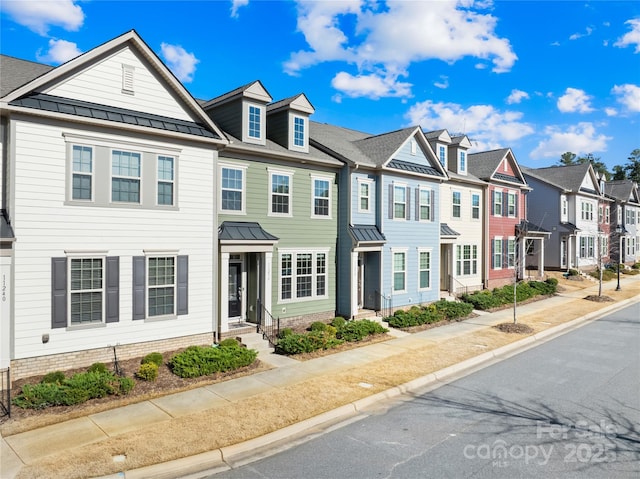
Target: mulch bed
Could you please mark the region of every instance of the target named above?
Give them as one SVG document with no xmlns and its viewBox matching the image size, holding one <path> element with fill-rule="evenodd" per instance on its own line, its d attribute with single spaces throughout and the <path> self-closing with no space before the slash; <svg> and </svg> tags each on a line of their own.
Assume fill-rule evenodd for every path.
<svg viewBox="0 0 640 479">
<path fill-rule="evenodd" d="M 519 323 L 501 323 L 493 327 L 505 333 L 514 334 L 530 334 L 534 332 L 534 329 L 529 326 L 525 324 Z"/>
<path fill-rule="evenodd" d="M 602 296 L 594 295 L 590 295 L 583 298 L 586 300 L 597 302 L 613 302 L 614 300 L 608 296 L 606 296 L 600 295 Z"/>
</svg>

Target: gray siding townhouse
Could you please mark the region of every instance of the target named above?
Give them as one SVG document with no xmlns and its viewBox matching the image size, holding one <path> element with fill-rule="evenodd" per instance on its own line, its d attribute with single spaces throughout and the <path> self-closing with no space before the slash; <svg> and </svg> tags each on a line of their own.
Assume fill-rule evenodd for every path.
<svg viewBox="0 0 640 479">
<path fill-rule="evenodd" d="M 607 181 L 605 187 L 606 196 L 614 201 L 612 208 L 610 250 L 611 248 L 611 260 L 631 265 L 640 261 L 640 220 L 640 196 L 637 183 L 631 180 Z"/>
</svg>

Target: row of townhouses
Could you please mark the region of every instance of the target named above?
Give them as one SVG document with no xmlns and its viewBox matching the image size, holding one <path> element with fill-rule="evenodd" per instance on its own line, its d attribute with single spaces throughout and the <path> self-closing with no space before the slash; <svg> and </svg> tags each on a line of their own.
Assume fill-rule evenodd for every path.
<svg viewBox="0 0 640 479">
<path fill-rule="evenodd" d="M 519 278 L 543 276 L 546 268 L 594 268 L 601 255 L 622 254 L 620 261 L 635 262 L 640 216 L 637 186 L 630 182 L 601 182 L 590 165 L 562 168 L 528 169 L 519 166 L 510 148 L 471 154 L 467 136 L 452 136 L 445 130 L 425 132 L 418 126 L 376 135 L 310 121 L 315 108 L 303 93 L 275 101 L 259 80 L 207 101 L 196 100 L 133 30 L 55 68 L 1 55 L 0 140 L 2 144 L 0 250 L 0 367 L 11 367 L 13 379 L 112 359 L 115 347 L 121 358 L 212 342 L 241 331 L 242 326 L 278 319 L 282 325 L 306 324 L 338 315 L 350 318 L 436 301 L 440 296 L 502 285 Z"/>
</svg>

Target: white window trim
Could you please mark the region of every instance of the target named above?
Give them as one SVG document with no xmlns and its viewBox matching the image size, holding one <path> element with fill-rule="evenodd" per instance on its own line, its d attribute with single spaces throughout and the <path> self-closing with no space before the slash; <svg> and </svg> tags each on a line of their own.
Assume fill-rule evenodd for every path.
<svg viewBox="0 0 640 479">
<path fill-rule="evenodd" d="M 479 192 L 477 193 L 471 192 L 470 199 L 470 220 L 473 221 L 480 221 L 482 217 L 482 196 Z M 478 205 L 477 207 L 473 205 L 473 200 L 474 196 L 478 196 Z M 478 217 L 476 218 L 473 217 L 473 213 L 474 209 L 477 209 L 478 213 Z"/>
<path fill-rule="evenodd" d="M 227 214 L 246 215 L 246 180 L 248 165 L 223 162 L 218 162 L 218 187 L 219 191 L 217 196 L 218 198 L 218 212 L 222 214 Z M 223 168 L 230 169 L 242 170 L 242 199 L 241 210 L 227 210 L 222 208 L 222 172 Z"/>
<path fill-rule="evenodd" d="M 561 221 L 568 221 L 568 207 L 569 209 L 568 201 L 567 197 L 565 195 L 561 195 L 560 205 L 560 209 Z"/>
<path fill-rule="evenodd" d="M 419 190 L 418 198 L 419 196 L 419 201 L 416 207 L 418 208 L 418 218 L 419 222 L 429 223 L 433 222 L 434 214 L 434 207 L 431 203 L 433 189 L 429 187 L 425 186 L 418 186 L 418 192 Z M 429 199 L 429 219 L 423 219 L 421 214 L 422 206 L 423 206 L 422 199 L 422 192 L 426 192 Z"/>
<path fill-rule="evenodd" d="M 327 299 L 329 296 L 329 256 L 330 248 L 278 248 L 278 255 L 277 269 L 278 281 L 278 304 L 286 304 Z M 297 258 L 298 254 L 312 254 L 312 295 L 308 297 L 297 298 Z M 291 277 L 291 299 L 282 299 L 282 276 L 281 272 L 282 258 L 285 254 L 291 255 L 291 260 L 292 264 L 291 268 L 292 272 Z M 317 295 L 317 254 L 325 254 L 325 294 L 321 296 Z"/>
<path fill-rule="evenodd" d="M 165 207 L 172 207 L 176 205 L 176 198 L 177 190 L 176 186 L 177 166 L 178 162 L 176 156 L 171 155 L 156 154 L 156 184 L 155 205 L 160 208 Z M 171 180 L 161 179 L 159 177 L 159 161 L 160 157 L 171 158 L 173 161 L 173 177 Z M 159 204 L 158 199 L 159 187 L 160 183 L 170 183 L 172 186 L 172 204 Z"/>
<path fill-rule="evenodd" d="M 507 207 L 506 215 L 502 216 L 506 216 L 510 218 L 514 218 L 518 216 L 518 204 L 517 193 L 516 191 L 508 190 L 507 193 L 507 202 L 506 209 Z M 511 214 L 509 201 L 510 197 L 514 199 L 513 207 L 514 205 L 514 210 L 513 214 Z"/>
<path fill-rule="evenodd" d="M 418 268 L 417 277 L 417 281 L 418 291 L 429 291 L 433 289 L 433 248 L 428 248 L 418 247 L 417 250 L 418 254 L 417 263 L 417 270 Z M 423 270 L 421 269 L 420 264 L 420 259 L 421 253 L 429 253 L 429 287 L 425 288 L 420 288 L 420 275 Z"/>
<path fill-rule="evenodd" d="M 371 194 L 374 182 L 370 179 L 357 178 L 357 209 L 358 213 L 369 213 L 372 211 L 371 202 Z M 368 209 L 364 211 L 361 207 L 361 187 L 362 183 L 368 185 Z"/>
<path fill-rule="evenodd" d="M 461 174 L 466 174 L 467 172 L 467 156 L 465 151 L 459 151 L 457 157 L 458 155 L 458 173 Z M 464 160 L 463 162 L 463 158 L 464 156 Z"/>
<path fill-rule="evenodd" d="M 143 184 L 144 172 L 144 156 L 143 152 L 131 149 L 123 149 L 112 147 L 109 151 L 109 197 L 111 205 L 142 205 L 144 196 Z M 140 167 L 139 175 L 137 178 L 139 182 L 139 198 L 138 202 L 114 201 L 113 196 L 113 178 L 134 179 L 137 177 L 121 176 L 113 176 L 113 151 L 121 151 L 139 155 Z M 157 204 L 157 199 L 153 202 Z"/>
<path fill-rule="evenodd" d="M 328 220 L 332 219 L 332 207 L 333 203 L 332 200 L 332 186 L 334 181 L 334 177 L 318 175 L 310 174 L 311 182 L 311 213 L 310 217 L 313 219 L 323 219 Z M 329 186 L 328 191 L 329 194 L 328 199 L 328 215 L 319 215 L 315 214 L 315 180 L 328 182 Z"/>
<path fill-rule="evenodd" d="M 257 103 L 247 102 L 244 110 L 243 127 L 244 132 L 243 137 L 244 142 L 256 144 L 264 144 L 266 136 L 266 110 L 265 106 Z M 251 107 L 257 108 L 260 112 L 260 137 L 250 136 L 250 113 Z"/>
<path fill-rule="evenodd" d="M 492 269 L 497 270 L 502 270 L 504 262 L 503 260 L 503 256 L 505 252 L 503 250 L 503 236 L 495 236 L 492 241 L 493 247 L 491 250 L 491 259 Z M 495 263 L 496 251 L 496 241 L 500 246 L 500 259 L 497 267 Z"/>
<path fill-rule="evenodd" d="M 456 277 L 471 277 L 478 276 L 481 266 L 479 267 L 478 263 L 479 259 L 479 248 L 477 244 L 471 243 L 465 243 L 456 245 L 455 256 L 455 269 Z M 469 260 L 470 266 L 470 272 L 467 274 L 464 273 L 464 262 Z M 469 246 L 470 254 L 470 258 L 467 260 L 464 257 L 464 250 L 465 246 Z M 457 262 L 460 261 L 460 275 L 457 274 Z M 461 252 L 461 256 L 459 261 L 457 255 L 458 247 Z M 475 274 L 473 271 L 473 266 L 475 263 Z M 474 246 L 476 255 L 474 259 L 474 255 L 473 257 L 474 250 Z"/>
<path fill-rule="evenodd" d="M 393 221 L 407 221 L 407 200 L 408 200 L 406 191 L 407 187 L 407 183 L 400 183 L 395 181 L 392 183 L 393 187 Z M 396 188 L 400 188 L 404 189 L 405 199 L 404 204 L 405 208 L 405 212 L 404 216 L 400 217 L 396 216 L 396 211 L 395 207 L 396 203 Z"/>
<path fill-rule="evenodd" d="M 177 317 L 177 295 L 178 291 L 177 284 L 177 267 L 178 260 L 176 251 L 164 251 L 160 250 L 156 251 L 152 250 L 144 250 L 145 260 L 145 318 L 148 320 L 154 320 L 173 319 Z M 151 288 L 149 284 L 150 275 L 149 270 L 149 260 L 153 258 L 174 258 L 174 273 L 173 284 L 172 286 L 174 291 L 173 312 L 168 314 L 150 316 L 150 309 L 149 305 L 150 295 L 149 293 Z M 165 284 L 160 286 L 156 285 L 154 288 L 166 287 L 170 286 Z"/>
<path fill-rule="evenodd" d="M 70 252 L 65 252 L 67 257 L 67 327 L 70 329 L 80 329 L 93 327 L 106 324 L 106 288 L 105 284 L 106 280 L 106 252 Z M 72 276 L 71 271 L 72 259 L 98 259 L 102 260 L 102 281 L 101 294 L 102 298 L 101 303 L 101 316 L 102 320 L 100 322 L 80 323 L 75 324 L 71 322 L 71 305 L 72 303 L 71 298 L 73 293 L 71 287 Z M 75 294 L 85 291 L 76 289 Z M 97 291 L 95 290 L 87 290 L 86 291 Z"/>
<path fill-rule="evenodd" d="M 95 186 L 96 188 L 95 179 L 95 146 L 86 144 L 76 143 L 71 143 L 71 150 L 70 167 L 71 173 L 69 185 L 70 185 L 69 192 L 69 197 L 68 201 L 83 203 L 93 203 L 95 200 Z M 73 151 L 76 146 L 84 148 L 91 148 L 91 173 L 81 172 L 75 172 L 73 165 Z M 76 173 L 80 175 L 91 176 L 91 195 L 90 199 L 79 199 L 73 198 L 73 178 Z"/>
<path fill-rule="evenodd" d="M 458 190 L 452 190 L 451 193 L 451 218 L 456 219 L 462 219 L 462 208 L 463 198 L 462 191 Z M 459 195 L 460 200 L 459 204 L 456 205 L 454 202 L 454 196 L 457 192 Z M 454 209 L 455 205 L 459 207 L 460 214 L 456 217 L 454 213 Z"/>
<path fill-rule="evenodd" d="M 605 224 L 609 224 L 610 222 L 610 206 L 606 206 L 604 212 L 604 217 L 605 215 L 604 222 Z"/>
<path fill-rule="evenodd" d="M 448 150 L 446 146 L 439 143 L 437 143 L 437 150 L 438 160 L 445 169 L 447 169 L 448 155 Z M 441 151 L 445 151 L 443 157 L 439 156 Z M 442 148 L 443 150 L 440 149 Z"/>
<path fill-rule="evenodd" d="M 507 249 L 506 253 L 507 261 L 507 269 L 515 269 L 517 261 L 517 247 L 516 240 L 515 236 L 510 236 L 508 237 L 507 238 Z M 509 244 L 511 241 L 513 245 L 513 265 L 509 266 L 510 259 Z"/>
<path fill-rule="evenodd" d="M 503 203 L 504 190 L 500 189 L 494 189 L 492 197 L 492 203 L 491 207 L 492 215 L 498 217 L 505 217 L 505 207 L 507 207 Z M 500 214 L 496 214 L 496 209 L 495 207 L 499 202 L 501 206 L 500 210 Z"/>
<path fill-rule="evenodd" d="M 408 248 L 391 248 L 391 291 L 393 295 L 402 294 L 406 294 L 408 291 L 408 264 L 409 266 L 408 257 Z M 394 290 L 395 282 L 395 253 L 401 254 L 400 253 L 404 254 L 404 290 Z"/>
<path fill-rule="evenodd" d="M 293 178 L 294 172 L 290 171 L 267 168 L 268 176 L 268 195 L 267 216 L 278 217 L 293 217 Z M 289 213 L 274 213 L 272 210 L 272 199 L 273 195 L 272 186 L 272 179 L 273 175 L 278 175 L 285 176 L 289 177 L 289 191 L 288 195 L 289 199 Z"/>
<path fill-rule="evenodd" d="M 308 134 L 309 122 L 307 118 L 301 115 L 292 115 L 291 126 L 292 124 L 291 133 L 291 148 L 295 150 L 302 151 L 308 151 Z M 303 124 L 303 134 L 302 145 L 296 145 L 295 140 L 296 140 L 295 127 L 295 123 L 297 119 L 302 120 Z"/>
</svg>

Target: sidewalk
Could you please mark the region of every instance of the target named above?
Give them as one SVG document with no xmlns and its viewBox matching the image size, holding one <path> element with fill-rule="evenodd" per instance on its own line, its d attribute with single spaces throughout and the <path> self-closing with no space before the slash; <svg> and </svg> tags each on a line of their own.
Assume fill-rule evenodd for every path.
<svg viewBox="0 0 640 479">
<path fill-rule="evenodd" d="M 272 369 L 248 376 L 150 400 L 6 437 L 0 440 L 1 450 L 0 477 L 8 479 L 19 476 L 34 477 L 28 470 L 30 465 L 37 465 L 39 461 L 69 453 L 85 446 L 99 444 L 109 440 L 110 445 L 118 441 L 125 443 L 128 436 L 151 426 L 163 427 L 172 422 L 190 415 L 210 411 L 214 417 L 217 409 L 260 395 L 267 395 L 309 380 L 361 367 L 411 351 L 422 350 L 455 338 L 478 335 L 497 324 L 513 321 L 513 308 L 491 313 L 481 313 L 475 318 L 411 334 L 391 329 L 395 339 L 302 362 L 271 354 L 261 354 L 258 359 L 273 366 Z M 634 297 L 612 303 L 593 303 L 594 312 L 560 324 L 494 349 L 482 349 L 482 344 L 478 345 L 478 355 L 402 384 L 354 401 L 334 410 L 326 412 L 288 427 L 246 442 L 231 444 L 191 457 L 151 466 L 128 470 L 112 477 L 171 477 L 213 467 L 225 467 L 235 456 L 240 457 L 295 434 L 331 421 L 335 422 L 358 414 L 377 401 L 406 393 L 449 378 L 470 368 L 479 367 L 488 361 L 511 355 L 613 310 L 640 301 L 640 276 L 624 277 L 623 289 L 636 290 Z M 598 291 L 596 283 L 584 289 L 560 294 L 555 297 L 517 307 L 518 319 L 543 311 L 560 311 L 569 303 Z M 125 454 L 112 454 L 113 463 L 122 462 L 122 470 L 128 469 Z M 607 283 L 603 294 L 608 295 L 613 288 Z M 368 384 L 360 383 L 361 387 L 366 389 Z M 98 475 L 106 472 L 95 470 Z"/>
</svg>

